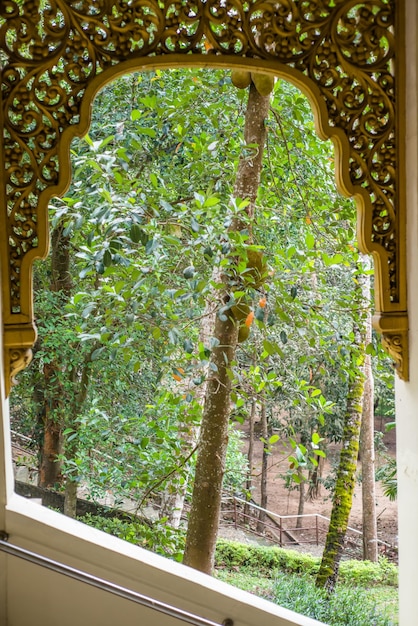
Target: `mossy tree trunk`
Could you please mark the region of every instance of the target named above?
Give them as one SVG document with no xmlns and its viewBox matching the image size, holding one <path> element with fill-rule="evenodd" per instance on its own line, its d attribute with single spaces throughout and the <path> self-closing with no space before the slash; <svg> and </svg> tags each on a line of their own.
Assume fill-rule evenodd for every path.
<svg viewBox="0 0 418 626">
<path fill-rule="evenodd" d="M 337 474 L 330 522 L 321 564 L 316 580 L 316 586 L 325 588 L 329 593 L 333 592 L 338 578 L 339 566 L 344 548 L 344 542 L 351 510 L 355 484 L 364 396 L 365 378 L 364 370 L 365 340 L 365 329 L 364 320 L 362 319 L 355 325 L 349 376 L 349 382 L 339 464 Z M 364 305 L 369 306 L 364 297 L 366 276 L 359 271 L 357 278 L 359 308 L 364 310 Z"/>
<path fill-rule="evenodd" d="M 338 577 L 339 565 L 343 553 L 345 537 L 352 505 L 352 501 L 355 484 L 359 442 L 364 386 L 364 376 L 362 371 L 356 371 L 350 381 L 342 440 L 342 444 L 334 494 L 332 512 L 323 555 L 316 581 L 317 586 L 326 588 L 329 592 L 333 591 Z"/>
<path fill-rule="evenodd" d="M 363 528 L 363 559 L 374 562 L 378 561 L 377 527 L 376 504 L 375 473 L 374 419 L 374 381 L 372 369 L 371 354 L 365 354 L 365 387 L 363 409 L 363 414 L 360 437 L 360 453 L 362 473 L 362 506 Z M 372 340 L 372 325 L 371 312 L 369 307 L 366 323 L 366 333 L 365 342 L 367 346 Z M 367 280 L 365 287 L 365 296 L 371 299 L 370 276 L 366 276 Z M 371 265 L 367 259 L 367 268 Z"/>
<path fill-rule="evenodd" d="M 232 369 L 238 340 L 239 326 L 231 316 L 217 314 L 213 334 L 216 344 L 211 353 L 199 441 L 194 485 L 183 562 L 188 565 L 211 575 L 213 568 L 221 505 L 222 487 L 228 438 L 228 428 L 230 413 L 230 399 L 233 377 Z M 246 145 L 257 145 L 258 149 L 242 155 L 239 162 L 234 188 L 234 197 L 249 200 L 245 215 L 241 220 L 238 216 L 231 225 L 230 230 L 238 232 L 248 227 L 248 218 L 252 219 L 260 180 L 263 153 L 266 136 L 266 128 L 265 121 L 268 116 L 271 95 L 261 96 L 251 81 L 245 119 L 244 140 Z M 219 309 L 225 306 L 230 296 L 231 286 L 227 276 L 222 276 L 219 292 Z"/>
</svg>

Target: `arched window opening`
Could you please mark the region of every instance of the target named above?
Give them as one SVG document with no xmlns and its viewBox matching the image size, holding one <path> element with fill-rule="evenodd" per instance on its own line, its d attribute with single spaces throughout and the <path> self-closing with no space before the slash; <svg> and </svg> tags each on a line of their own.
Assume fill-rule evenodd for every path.
<svg viewBox="0 0 418 626">
<path fill-rule="evenodd" d="M 227 231 L 242 206 L 231 198 L 239 154 L 259 149 L 242 143 L 246 91 L 234 88 L 229 71 L 159 70 L 129 74 L 108 85 L 95 99 L 89 134 L 71 144 L 73 184 L 61 200 L 53 200 L 50 219 L 53 268 L 48 275 L 48 264 L 38 265 L 35 274 L 35 312 L 39 334 L 34 361 L 14 393 L 16 424 L 22 407 L 25 380 L 37 391 L 32 400 L 43 423 L 60 419 L 57 445 L 66 440 L 58 472 L 87 489 L 94 497 L 128 501 L 137 513 L 153 505 L 153 514 L 160 518 L 163 550 L 178 554 L 178 535 L 163 521 L 176 507 L 172 496 L 183 489 L 186 495 L 197 426 L 201 416 L 200 392 L 213 343 L 201 341 L 200 330 L 207 303 L 215 289 L 214 268 L 229 269 L 232 248 L 245 250 L 250 225 L 254 239 L 253 251 L 262 250 L 267 258 L 267 278 L 263 285 L 251 285 L 251 298 L 242 304 L 244 325 L 252 333 L 238 353 L 232 400 L 234 421 L 240 425 L 251 412 L 252 401 L 261 404 L 267 393 L 272 447 L 277 435 L 293 440 L 292 431 L 301 425 L 318 433 L 328 425 L 327 440 L 339 440 L 353 339 L 353 308 L 361 316 L 365 307 L 364 297 L 356 295 L 354 276 L 363 262 L 356 248 L 353 203 L 335 192 L 333 150 L 317 139 L 307 100 L 284 80 L 276 83 L 267 128 L 266 151 L 254 225 L 244 224 L 240 237 Z M 226 483 L 235 491 L 244 489 L 245 460 L 236 442 Z M 299 454 L 313 443 L 297 437 Z M 298 472 L 289 466 L 286 470 L 288 482 Z M 46 384 L 54 395 L 45 397 Z M 379 350 L 375 341 L 369 352 Z M 299 474 L 308 473 L 300 463 Z"/>
</svg>

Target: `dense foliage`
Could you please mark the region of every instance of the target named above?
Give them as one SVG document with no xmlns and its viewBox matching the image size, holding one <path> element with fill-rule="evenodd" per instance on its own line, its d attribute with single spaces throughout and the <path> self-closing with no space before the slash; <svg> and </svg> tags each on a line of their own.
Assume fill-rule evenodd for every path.
<svg viewBox="0 0 418 626">
<path fill-rule="evenodd" d="M 232 422 L 239 425 L 247 420 L 253 403 L 266 406 L 270 427 L 268 444 L 273 447 L 279 438 L 289 445 L 288 485 L 308 477 L 325 454 L 328 443 L 340 441 L 349 376 L 358 364 L 352 352 L 354 318 L 364 313 L 362 305 L 352 306 L 357 276 L 363 271 L 355 243 L 354 206 L 335 191 L 332 148 L 316 138 L 308 102 L 294 88 L 280 81 L 276 84 L 268 127 L 268 141 L 252 247 L 245 227 L 240 234 L 227 231 L 232 219 L 243 210 L 243 200 L 230 197 L 239 154 L 257 147 L 241 143 L 245 93 L 232 87 L 228 73 L 184 70 L 126 75 L 106 87 L 96 98 L 90 134 L 72 143 L 74 182 L 64 198 L 51 204 L 51 227 L 60 236 L 52 240 L 52 261 L 37 266 L 35 274 L 35 308 L 39 337 L 31 368 L 23 374 L 12 399 L 13 428 L 33 437 L 41 455 L 47 419 L 58 426 L 62 442 L 58 459 L 61 476 L 85 487 L 93 499 L 111 495 L 116 505 L 126 498 L 134 502 L 138 512 L 151 502 L 165 523 L 169 496 L 183 489 L 189 494 L 195 447 L 195 433 L 201 420 L 201 397 L 213 342 L 201 339 L 200 328 L 213 292 L 217 288 L 216 271 L 231 272 L 237 263 L 245 277 L 250 252 L 262 250 L 268 261 L 269 278 L 262 288 L 252 285 L 248 308 L 252 315 L 248 340 L 240 346 L 233 368 Z M 235 491 L 242 491 L 247 467 L 233 434 L 226 483 Z M 50 289 L 55 277 L 54 255 L 65 254 L 69 257 L 71 280 L 66 289 Z M 240 295 L 236 293 L 219 315 L 226 315 Z M 387 365 L 380 360 L 379 371 L 389 380 Z M 390 398 L 385 394 L 385 411 L 390 413 Z M 365 349 L 380 354 L 377 344 Z"/>
<path fill-rule="evenodd" d="M 244 544 L 223 539 L 219 539 L 217 545 L 217 566 L 230 569 L 243 567 L 255 568 L 266 576 L 278 570 L 284 573 L 309 575 L 313 578 L 319 569 L 320 558 L 294 550 L 288 550 L 276 547 L 272 547 Z M 397 567 L 382 557 L 377 564 L 363 561 L 347 560 L 342 562 L 340 572 L 340 581 L 349 584 L 360 584 L 369 585 L 380 584 L 397 586 L 398 580 Z"/>
</svg>

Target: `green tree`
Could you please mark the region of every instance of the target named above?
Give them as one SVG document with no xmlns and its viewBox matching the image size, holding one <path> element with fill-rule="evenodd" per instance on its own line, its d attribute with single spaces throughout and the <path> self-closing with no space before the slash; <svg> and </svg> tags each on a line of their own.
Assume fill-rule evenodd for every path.
<svg viewBox="0 0 418 626">
<path fill-rule="evenodd" d="M 341 451 L 334 490 L 332 511 L 324 551 L 316 581 L 317 587 L 323 587 L 330 593 L 334 591 L 338 576 L 339 565 L 344 549 L 344 541 L 348 525 L 348 521 L 351 510 L 356 474 L 365 385 L 365 374 L 364 370 L 366 330 L 368 303 L 366 298 L 369 294 L 367 277 L 360 268 L 355 279 L 357 286 L 357 301 L 363 305 L 366 313 L 354 322 L 352 337 L 351 364 Z"/>
<path fill-rule="evenodd" d="M 231 409 L 230 404 L 237 344 L 248 337 L 252 320 L 250 309 L 245 300 L 249 298 L 248 289 L 261 287 L 267 271 L 261 252 L 252 246 L 251 222 L 255 215 L 255 205 L 260 179 L 270 101 L 270 92 L 266 95 L 260 94 L 251 78 L 244 130 L 244 153 L 240 159 L 234 189 L 234 199 L 244 200 L 245 212 L 235 216 L 229 228 L 230 239 L 238 243 L 249 243 L 249 247 L 244 248 L 246 254 L 241 262 L 240 250 L 232 244 L 230 254 L 231 265 L 225 264 L 221 271 L 219 289 L 218 309 L 213 332 L 214 343 L 209 364 L 210 372 L 206 387 L 193 492 L 184 555 L 185 564 L 210 574 L 213 568 L 220 513 L 223 479 L 228 438 L 228 426 Z M 271 79 L 271 92 L 275 82 Z"/>
<path fill-rule="evenodd" d="M 181 492 L 190 497 L 189 477 L 194 473 L 194 435 L 202 419 L 201 397 L 217 390 L 216 382 L 221 374 L 225 377 L 223 416 L 244 421 L 253 410 L 256 419 L 263 410 L 288 450 L 288 473 L 295 482 L 312 478 L 329 442 L 341 441 L 346 397 L 350 381 L 354 283 L 351 276 L 359 255 L 354 247 L 353 206 L 336 194 L 330 145 L 317 141 L 308 101 L 282 80 L 276 83 L 265 128 L 263 167 L 259 183 L 240 174 L 240 167 L 260 157 L 260 139 L 243 138 L 247 91 L 232 88 L 229 73 L 178 70 L 130 74 L 108 85 L 96 98 L 90 134 L 72 144 L 74 183 L 63 200 L 54 201 L 50 216 L 68 238 L 72 285 L 70 297 L 60 301 L 49 289 L 51 280 L 44 270 L 37 270 L 36 308 L 41 341 L 31 371 L 22 375 L 37 378 L 41 398 L 53 393 L 53 380 L 45 381 L 43 365 L 52 361 L 61 387 L 59 423 L 63 438 L 61 472 L 86 486 L 96 498 L 112 492 L 116 502 L 129 497 L 139 511 L 147 502 L 159 507 L 162 520 L 167 514 L 171 496 Z M 34 401 L 43 409 L 43 400 L 26 398 L 22 387 L 13 411 L 27 428 Z M 257 286 L 255 265 L 261 258 L 268 280 Z M 257 191 L 257 209 L 255 217 L 249 190 L 238 185 L 240 178 Z M 217 311 L 218 337 L 209 329 L 213 311 Z M 222 345 L 234 346 L 225 365 Z M 267 454 L 278 438 L 276 434 L 265 446 Z M 234 348 L 239 334 L 249 336 Z M 222 458 L 228 434 L 225 426 L 223 439 Z"/>
</svg>

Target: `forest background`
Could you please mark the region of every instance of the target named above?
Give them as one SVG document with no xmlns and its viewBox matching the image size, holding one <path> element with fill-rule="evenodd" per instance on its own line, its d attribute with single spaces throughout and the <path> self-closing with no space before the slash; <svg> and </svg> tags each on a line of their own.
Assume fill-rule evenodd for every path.
<svg viewBox="0 0 418 626">
<path fill-rule="evenodd" d="M 211 356 L 218 346 L 208 327 L 208 319 L 227 317 L 244 296 L 236 287 L 231 298 L 219 307 L 220 276 L 238 270 L 245 283 L 245 305 L 240 323 L 241 340 L 227 372 L 231 382 L 230 427 L 224 490 L 245 495 L 254 492 L 253 463 L 243 454 L 242 431 L 254 429 L 263 446 L 265 460 L 279 449 L 284 457 L 280 477 L 289 489 L 299 489 L 301 511 L 307 495 L 314 498 L 321 483 L 333 494 L 335 471 L 320 473 L 330 445 L 341 447 L 351 381 L 357 377 L 365 355 L 372 357 L 375 387 L 371 404 L 381 417 L 393 417 L 393 372 L 375 337 L 358 343 L 355 331 L 371 317 L 370 302 L 358 287 L 373 276 L 370 264 L 356 249 L 354 203 L 335 191 L 333 146 L 317 139 L 308 101 L 287 82 L 277 81 L 272 92 L 255 220 L 245 223 L 247 201 L 233 196 L 234 182 L 240 158 L 255 155 L 260 146 L 243 141 L 247 90 L 233 87 L 229 72 L 175 70 L 131 74 L 109 84 L 95 99 L 90 135 L 72 143 L 73 183 L 66 196 L 51 203 L 51 252 L 48 262 L 36 265 L 34 280 L 36 321 L 39 333 L 31 367 L 23 373 L 12 397 L 13 429 L 32 438 L 39 459 L 39 485 L 66 490 L 65 513 L 74 516 L 77 490 L 81 484 L 94 500 L 112 492 L 115 503 L 128 499 L 136 503 L 136 512 L 143 515 L 150 503 L 158 514 L 153 526 L 166 553 L 178 554 L 177 529 L 190 502 L 206 381 L 217 373 Z M 253 281 L 253 259 L 263 255 L 263 281 Z M 393 492 L 394 462 L 389 461 L 380 470 Z M 259 476 L 261 501 L 266 502 L 267 474 Z M 244 222 L 239 232 L 230 227 L 238 219 Z"/>
</svg>

